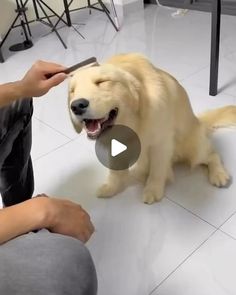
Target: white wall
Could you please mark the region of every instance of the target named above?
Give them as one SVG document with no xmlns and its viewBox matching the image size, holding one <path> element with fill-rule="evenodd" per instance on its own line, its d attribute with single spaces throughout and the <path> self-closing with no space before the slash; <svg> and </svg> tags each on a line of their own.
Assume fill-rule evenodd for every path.
<svg viewBox="0 0 236 295">
<path fill-rule="evenodd" d="M 16 15 L 14 11 L 15 7 L 16 9 L 16 4 L 15 0 L 0 0 L 1 2 L 0 19 L 0 35 L 4 35 L 9 27 L 11 23 Z M 62 13 L 64 9 L 63 0 L 50 0 L 48 3 L 50 7 L 55 10 L 58 14 Z M 87 0 L 74 0 L 73 4 L 71 8 L 83 7 L 87 4 Z M 29 9 L 28 13 L 27 11 L 27 16 L 31 19 L 35 19 L 34 12 L 32 5 L 32 1 L 30 0 L 28 4 L 27 5 Z M 113 0 L 116 5 L 118 6 L 122 6 L 126 4 L 131 4 L 129 3 L 134 2 L 138 0 L 135 0 Z M 104 0 L 105 3 L 105 1 L 109 2 L 109 0 Z M 96 0 L 92 1 L 90 2 L 96 2 Z M 46 2 L 47 3 L 47 0 L 43 0 Z M 139 0 L 137 1 L 142 1 L 144 0 Z"/>
<path fill-rule="evenodd" d="M 0 20 L 0 34 L 2 34 L 5 32 L 9 25 L 15 14 L 14 11 L 14 4 L 11 0 L 7 0 L 5 1 L 1 1 L 2 3 L 1 2 Z"/>
<path fill-rule="evenodd" d="M 0 0 L 1 1 L 0 22 L 0 33 L 1 35 L 5 33 L 16 15 L 14 11 L 16 7 L 16 3 L 15 0 Z M 51 0 L 49 1 L 48 2 L 49 6 L 59 14 L 63 12 L 64 9 L 63 0 Z M 29 9 L 27 13 L 27 16 L 31 19 L 35 19 L 35 16 L 33 8 L 32 1 L 28 1 L 30 2 L 26 5 Z M 73 5 L 71 5 L 71 8 L 81 7 L 86 5 L 87 1 L 85 0 L 74 0 Z M 45 3 L 47 3 L 47 0 L 45 0 Z"/>
</svg>

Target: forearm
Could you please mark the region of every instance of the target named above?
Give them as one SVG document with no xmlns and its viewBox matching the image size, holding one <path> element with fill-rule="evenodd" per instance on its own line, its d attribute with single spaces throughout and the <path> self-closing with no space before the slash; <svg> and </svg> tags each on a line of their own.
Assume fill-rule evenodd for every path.
<svg viewBox="0 0 236 295">
<path fill-rule="evenodd" d="M 35 198 L 10 207 L 6 208 L 0 210 L 0 245 L 5 242 L 18 236 L 34 230 L 42 228 L 47 227 L 49 221 L 49 217 L 48 202 L 47 198 L 43 198 L 39 197 L 40 198 Z"/>
<path fill-rule="evenodd" d="M 1 85 L 0 86 L 0 107 L 3 107 L 11 103 L 16 100 L 24 98 L 24 88 L 22 85 L 21 81 L 18 81 L 14 82 L 8 83 Z"/>
<path fill-rule="evenodd" d="M 37 61 L 21 80 L 14 82 L 0 85 L 0 108 L 9 104 L 16 100 L 29 97 L 39 97 L 45 94 L 53 87 L 57 86 L 66 79 L 67 75 L 63 72 L 66 68 L 62 66 L 57 64 L 44 62 L 42 61 Z M 48 78 L 47 74 L 55 74 L 50 78 Z"/>
</svg>

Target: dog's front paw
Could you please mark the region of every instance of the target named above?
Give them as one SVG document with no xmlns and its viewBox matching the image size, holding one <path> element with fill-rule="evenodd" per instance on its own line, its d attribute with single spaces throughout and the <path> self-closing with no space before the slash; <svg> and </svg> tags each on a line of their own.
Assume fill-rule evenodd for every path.
<svg viewBox="0 0 236 295">
<path fill-rule="evenodd" d="M 213 173 L 209 174 L 209 180 L 211 184 L 217 187 L 226 187 L 230 185 L 231 183 L 231 178 L 227 172 L 223 169 L 219 169 L 221 170 L 216 171 Z"/>
<path fill-rule="evenodd" d="M 102 198 L 109 198 L 115 195 L 117 192 L 116 188 L 110 184 L 106 184 L 106 183 L 102 185 L 97 191 L 97 197 Z"/>
<path fill-rule="evenodd" d="M 175 178 L 174 172 L 172 168 L 172 166 L 169 170 L 167 177 L 167 181 L 171 183 L 173 183 Z"/>
<path fill-rule="evenodd" d="M 152 203 L 156 202 L 160 201 L 163 197 L 163 195 L 158 193 L 151 190 L 145 190 L 144 193 L 143 198 L 143 202 L 147 204 L 154 204 Z"/>
</svg>

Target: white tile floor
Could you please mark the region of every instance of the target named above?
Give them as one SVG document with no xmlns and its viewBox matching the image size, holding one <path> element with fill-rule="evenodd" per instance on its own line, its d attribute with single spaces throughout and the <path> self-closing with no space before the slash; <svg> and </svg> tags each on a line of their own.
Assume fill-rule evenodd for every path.
<svg viewBox="0 0 236 295">
<path fill-rule="evenodd" d="M 109 200 L 95 199 L 95 190 L 106 174 L 106 170 L 96 159 L 94 151 L 94 143 L 87 140 L 85 135 L 78 135 L 73 131 L 66 108 L 67 92 L 67 82 L 52 90 L 45 98 L 35 99 L 35 109 L 33 123 L 33 147 L 32 154 L 34 161 L 36 186 L 35 193 L 44 192 L 61 197 L 68 197 L 81 204 L 90 212 L 97 231 L 88 244 L 97 268 L 99 283 L 99 295 L 212 295 L 236 294 L 236 282 L 234 278 L 236 270 L 236 187 L 235 181 L 236 153 L 236 130 L 219 130 L 214 136 L 214 142 L 233 178 L 232 186 L 225 189 L 216 189 L 208 184 L 204 171 L 198 169 L 191 173 L 184 167 L 176 167 L 176 182 L 168 187 L 164 200 L 160 203 L 148 206 L 141 203 L 141 187 L 133 187 Z M 223 16 L 222 27 L 219 84 L 221 90 L 217 97 L 208 97 L 210 30 L 210 13 L 190 12 L 180 18 L 171 18 L 172 10 L 150 5 L 143 12 L 134 13 L 127 17 L 121 31 L 116 33 L 103 15 L 94 13 L 89 18 L 87 13 L 74 14 L 73 21 L 77 23 L 85 21 L 86 25 L 78 27 L 87 39 L 82 39 L 71 29 L 65 28 L 60 31 L 69 48 L 64 50 L 54 34 L 39 38 L 46 29 L 35 30 L 35 46 L 27 51 L 11 55 L 4 64 L 0 64 L 0 82 L 18 79 L 36 59 L 52 60 L 69 66 L 87 57 L 94 55 L 100 60 L 116 53 L 131 51 L 138 51 L 146 54 L 156 65 L 165 69 L 178 78 L 189 92 L 193 108 L 197 112 L 223 105 L 236 103 L 236 40 L 235 33 L 236 17 Z"/>
</svg>

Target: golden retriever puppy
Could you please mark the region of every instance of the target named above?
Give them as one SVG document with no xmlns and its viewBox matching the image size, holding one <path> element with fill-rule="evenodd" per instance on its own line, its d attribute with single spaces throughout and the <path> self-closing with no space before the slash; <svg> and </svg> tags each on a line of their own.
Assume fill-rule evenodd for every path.
<svg viewBox="0 0 236 295">
<path fill-rule="evenodd" d="M 144 183 L 143 201 L 149 204 L 162 199 L 167 181 L 173 179 L 173 172 L 172 168 L 174 163 L 184 161 L 192 168 L 198 165 L 206 165 L 208 169 L 209 182 L 218 187 L 226 186 L 230 179 L 229 175 L 223 165 L 219 155 L 214 149 L 209 138 L 210 131 L 214 128 L 236 124 L 236 106 L 228 106 L 208 112 L 198 117 L 194 116 L 186 91 L 171 75 L 155 67 L 142 55 L 134 53 L 114 56 L 102 65 L 87 68 L 76 71 L 69 81 L 69 106 L 72 122 L 77 132 L 85 129 L 89 138 L 96 139 L 109 127 L 115 124 L 119 124 L 127 126 L 136 132 L 141 142 L 141 153 L 135 166 L 128 170 L 118 171 L 110 170 L 107 181 L 98 191 L 98 197 L 110 197 L 124 189 L 127 184 L 130 175 Z"/>
</svg>

